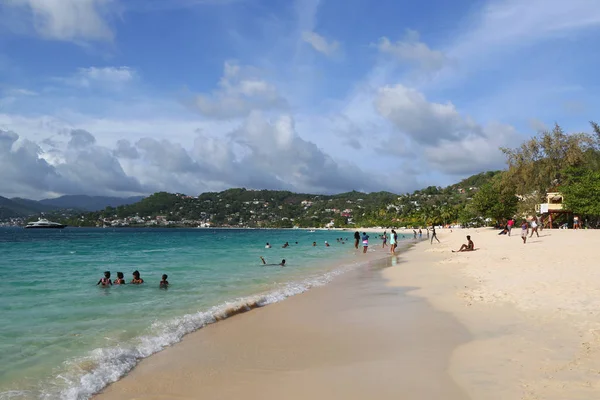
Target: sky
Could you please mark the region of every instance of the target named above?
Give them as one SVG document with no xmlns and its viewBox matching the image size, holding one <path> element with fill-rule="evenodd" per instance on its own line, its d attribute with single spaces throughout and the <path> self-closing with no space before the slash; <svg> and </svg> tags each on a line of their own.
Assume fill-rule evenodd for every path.
<svg viewBox="0 0 600 400">
<path fill-rule="evenodd" d="M 444 186 L 476 173 L 506 167 L 500 147 L 514 147 L 558 122 L 567 132 L 589 131 L 589 121 L 600 117 L 591 111 L 599 107 L 600 15 L 597 0 L 422 0 L 418 2 L 389 0 L 7 0 L 0 0 L 0 196 L 38 199 L 68 194 L 124 196 L 149 194 L 159 191 L 181 192 L 192 195 L 234 187 L 254 189 L 281 189 L 312 193 L 334 193 L 352 190 L 404 193 L 431 185 Z"/>
</svg>

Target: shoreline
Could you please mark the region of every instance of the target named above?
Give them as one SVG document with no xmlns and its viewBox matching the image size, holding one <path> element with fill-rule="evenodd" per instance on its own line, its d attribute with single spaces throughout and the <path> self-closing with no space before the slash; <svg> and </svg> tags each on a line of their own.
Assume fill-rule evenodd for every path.
<svg viewBox="0 0 600 400">
<path fill-rule="evenodd" d="M 143 360 L 130 373 L 98 394 L 93 399 L 116 400 L 134 397 L 139 399 L 196 398 L 198 394 L 209 397 L 228 398 L 304 398 L 308 396 L 319 398 L 343 397 L 356 400 L 377 393 L 376 398 L 396 398 L 400 393 L 406 399 L 439 398 L 462 400 L 468 398 L 446 372 L 453 349 L 468 339 L 467 331 L 447 314 L 433 309 L 426 301 L 417 301 L 404 293 L 411 288 L 389 288 L 381 272 L 393 265 L 404 265 L 403 256 L 415 252 L 408 242 L 399 256 L 391 257 L 387 251 L 375 251 L 360 267 L 335 278 L 332 282 L 270 306 L 239 315 L 189 334 L 180 342 Z M 449 332 L 443 338 L 438 337 L 438 330 Z M 422 360 L 423 353 L 427 354 L 426 360 Z"/>
</svg>

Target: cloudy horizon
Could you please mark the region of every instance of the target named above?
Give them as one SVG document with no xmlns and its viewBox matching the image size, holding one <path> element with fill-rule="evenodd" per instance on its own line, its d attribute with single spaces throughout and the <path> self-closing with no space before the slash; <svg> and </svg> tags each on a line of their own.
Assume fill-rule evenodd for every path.
<svg viewBox="0 0 600 400">
<path fill-rule="evenodd" d="M 592 51 L 600 30 L 600 10 L 592 0 L 468 1 L 450 5 L 440 0 L 427 0 L 414 5 L 382 0 L 374 7 L 369 0 L 302 0 L 275 2 L 268 0 L 59 0 L 0 0 L 0 196 L 39 199 L 69 194 L 82 194 L 124 197 L 166 191 L 193 195 L 235 187 L 289 190 L 308 193 L 334 193 L 354 190 L 402 193 L 433 185 L 445 186 L 482 171 L 505 168 L 505 160 L 499 147 L 513 147 L 557 122 L 568 132 L 588 131 L 600 79 L 593 69 L 600 56 Z"/>
</svg>

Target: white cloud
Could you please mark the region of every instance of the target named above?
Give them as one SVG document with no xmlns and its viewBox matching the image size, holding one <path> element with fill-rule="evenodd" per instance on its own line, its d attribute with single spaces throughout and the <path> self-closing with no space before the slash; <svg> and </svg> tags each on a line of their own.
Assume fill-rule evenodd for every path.
<svg viewBox="0 0 600 400">
<path fill-rule="evenodd" d="M 69 85 L 85 88 L 89 88 L 96 85 L 100 85 L 105 88 L 108 87 L 114 88 L 128 83 L 135 79 L 136 75 L 136 71 L 130 67 L 124 66 L 118 67 L 93 67 L 81 68 L 72 76 L 65 78 L 58 78 L 56 79 Z"/>
<path fill-rule="evenodd" d="M 394 43 L 390 41 L 387 37 L 381 37 L 377 45 L 378 50 L 382 53 L 391 55 L 397 60 L 401 62 L 406 62 L 416 64 L 425 70 L 430 71 L 435 71 L 440 69 L 446 65 L 448 61 L 444 53 L 438 50 L 432 50 L 427 44 L 420 42 L 418 32 L 411 30 L 407 30 L 405 38 Z"/>
<path fill-rule="evenodd" d="M 26 20 L 35 30 L 37 34 L 46 39 L 68 41 L 107 40 L 113 40 L 114 34 L 107 21 L 107 19 L 113 11 L 111 7 L 115 2 L 111 0 L 6 0 L 5 5 L 15 7 L 26 12 Z"/>
<path fill-rule="evenodd" d="M 385 86 L 379 89 L 375 100 L 376 108 L 380 115 L 388 119 L 402 132 L 406 134 L 413 140 L 422 144 L 435 144 L 442 140 L 459 140 L 468 134 L 481 135 L 481 127 L 469 118 L 461 116 L 453 104 L 449 102 L 444 104 L 428 102 L 424 95 L 418 91 L 399 84 L 394 86 Z"/>
<path fill-rule="evenodd" d="M 212 93 L 198 95 L 194 100 L 194 108 L 207 117 L 224 119 L 247 116 L 252 110 L 266 110 L 287 108 L 287 102 L 280 94 L 275 86 L 258 77 L 258 71 L 250 67 L 244 67 L 232 62 L 226 62 L 224 66 L 224 74 L 219 83 L 219 88 Z"/>
<path fill-rule="evenodd" d="M 436 169 L 449 174 L 469 175 L 488 170 L 500 169 L 505 166 L 505 158 L 499 147 L 512 146 L 521 139 L 513 127 L 503 124 L 493 123 L 481 128 L 483 135 L 469 133 L 458 141 L 443 140 L 435 146 L 428 146 L 424 148 L 425 159 Z"/>
<path fill-rule="evenodd" d="M 469 28 L 458 39 L 454 45 L 448 49 L 448 53 L 454 57 L 465 59 L 472 59 L 479 64 L 483 59 L 483 54 L 494 54 L 498 56 L 517 47 L 527 46 L 539 41 L 567 36 L 582 30 L 600 27 L 600 8 L 595 0 L 531 0 L 527 1 L 515 0 L 499 0 L 489 2 L 482 10 L 474 15 L 470 24 L 464 24 Z"/>
<path fill-rule="evenodd" d="M 443 104 L 430 102 L 419 91 L 399 85 L 381 87 L 375 101 L 378 112 L 395 126 L 397 133 L 389 136 L 383 144 L 384 152 L 404 157 L 412 157 L 416 159 L 421 153 L 436 170 L 451 174 L 469 174 L 501 167 L 505 161 L 499 147 L 514 145 L 519 137 L 512 126 L 495 123 L 484 125 L 479 124 L 467 116 L 462 116 L 451 102 Z"/>
<path fill-rule="evenodd" d="M 329 57 L 333 56 L 339 51 L 340 47 L 340 43 L 334 40 L 329 41 L 324 37 L 314 32 L 307 31 L 302 33 L 302 38 L 305 42 L 309 44 L 317 51 Z"/>
</svg>

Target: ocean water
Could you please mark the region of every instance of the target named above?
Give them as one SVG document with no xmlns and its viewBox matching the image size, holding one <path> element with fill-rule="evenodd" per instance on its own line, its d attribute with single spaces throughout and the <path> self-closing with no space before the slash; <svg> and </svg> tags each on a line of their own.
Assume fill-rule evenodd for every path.
<svg viewBox="0 0 600 400">
<path fill-rule="evenodd" d="M 359 265 L 360 259 L 353 247 L 352 232 L 291 230 L 148 229 L 100 229 L 28 230 L 13 228 L 0 228 L 0 392 L 0 399 L 86 399 L 126 373 L 142 359 L 178 341 L 186 334 L 241 311 L 279 301 L 327 282 L 335 275 Z M 103 288 L 95 285 L 106 270 L 110 270 L 114 280 L 117 271 L 123 272 L 128 283 L 137 268 L 145 282 L 142 286 L 128 285 Z M 269 263 L 277 263 L 285 257 L 287 267 L 263 266 L 258 256 L 264 256 Z M 161 291 L 158 286 L 162 273 L 168 274 L 170 288 Z M 372 246 L 381 246 L 381 241 L 370 233 Z M 335 241 L 339 237 L 349 238 L 345 245 Z M 285 241 L 290 243 L 290 248 L 280 248 Z M 266 241 L 274 246 L 265 250 Z M 323 246 L 326 239 L 332 247 Z"/>
</svg>

